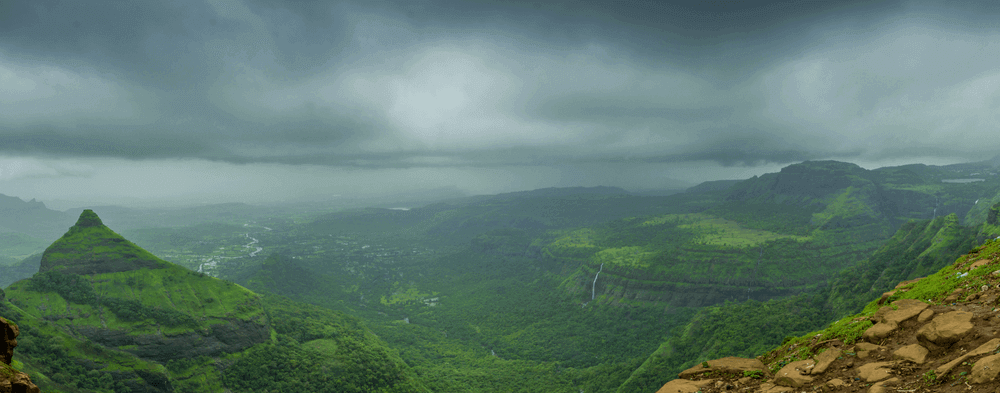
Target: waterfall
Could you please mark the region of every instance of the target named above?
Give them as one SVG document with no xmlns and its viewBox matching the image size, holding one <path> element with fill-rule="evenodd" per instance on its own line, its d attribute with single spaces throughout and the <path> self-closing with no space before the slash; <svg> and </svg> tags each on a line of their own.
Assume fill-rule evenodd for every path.
<svg viewBox="0 0 1000 393">
<path fill-rule="evenodd" d="M 599 270 L 595 276 L 592 286 L 592 300 L 594 300 L 596 293 L 596 282 L 598 277 L 600 273 L 603 269 L 603 263 L 602 263 Z"/>
</svg>

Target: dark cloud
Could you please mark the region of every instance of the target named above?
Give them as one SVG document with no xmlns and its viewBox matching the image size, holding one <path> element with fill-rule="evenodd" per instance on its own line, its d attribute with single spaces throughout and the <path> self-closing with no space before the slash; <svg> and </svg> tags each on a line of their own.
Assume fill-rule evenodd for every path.
<svg viewBox="0 0 1000 393">
<path fill-rule="evenodd" d="M 86 2 L 18 1 L 1 3 L 0 29 L 0 106 L 0 154 L 57 157 L 102 157 L 134 160 L 180 158 L 228 162 L 387 168 L 581 165 L 587 163 L 676 163 L 707 160 L 727 167 L 778 164 L 809 159 L 919 155 L 923 156 L 984 155 L 1000 146 L 988 138 L 1000 125 L 1000 74 L 994 70 L 1000 52 L 994 3 L 870 2 L 713 1 L 446 1 L 344 2 L 214 0 L 170 2 Z"/>
</svg>

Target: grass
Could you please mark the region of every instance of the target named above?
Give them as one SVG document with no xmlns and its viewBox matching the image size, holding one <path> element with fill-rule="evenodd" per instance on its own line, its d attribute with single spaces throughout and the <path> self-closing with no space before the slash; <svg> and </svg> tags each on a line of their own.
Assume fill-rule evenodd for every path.
<svg viewBox="0 0 1000 393">
<path fill-rule="evenodd" d="M 901 299 L 915 299 L 934 304 L 940 304 L 949 295 L 959 288 L 967 289 L 962 296 L 968 296 L 977 292 L 982 285 L 987 285 L 994 281 L 992 273 L 1000 268 L 1000 241 L 991 240 L 960 257 L 952 264 L 916 282 L 902 287 L 892 296 L 887 299 L 886 303 Z M 765 359 L 775 361 L 792 356 L 794 347 L 817 337 L 819 341 L 831 339 L 840 339 L 849 344 L 855 342 L 866 329 L 874 325 L 869 318 L 880 308 L 885 306 L 876 299 L 867 304 L 861 313 L 844 317 L 830 324 L 827 328 L 792 339 L 764 355 Z M 984 259 L 991 262 L 969 271 L 971 264 Z"/>
<path fill-rule="evenodd" d="M 702 234 L 694 241 L 710 245 L 736 247 L 752 247 L 770 241 L 780 239 L 793 239 L 799 241 L 807 241 L 811 239 L 805 236 L 785 235 L 763 230 L 742 227 L 737 222 L 704 214 L 686 214 L 684 215 L 673 215 L 684 221 L 689 221 L 689 223 L 679 225 L 678 228 L 689 228 Z"/>
</svg>

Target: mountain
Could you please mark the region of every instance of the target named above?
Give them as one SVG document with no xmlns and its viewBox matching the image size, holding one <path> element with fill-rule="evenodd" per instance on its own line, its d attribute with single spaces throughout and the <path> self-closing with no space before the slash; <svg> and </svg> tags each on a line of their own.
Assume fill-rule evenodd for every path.
<svg viewBox="0 0 1000 393">
<path fill-rule="evenodd" d="M 990 240 L 928 277 L 898 283 L 893 291 L 868 303 L 862 312 L 844 317 L 819 330 L 797 337 L 790 337 L 781 345 L 754 359 L 726 358 L 706 361 L 678 374 L 678 378 L 663 385 L 658 392 L 723 392 L 735 389 L 768 392 L 866 389 L 870 392 L 908 391 L 996 391 L 1000 386 L 997 378 L 1000 374 L 1000 339 L 996 338 L 995 307 L 1000 296 L 997 273 L 1000 268 L 1000 242 Z"/>
<path fill-rule="evenodd" d="M 43 202 L 34 200 L 24 201 L 19 198 L 0 194 L 0 259 L 7 257 L 12 257 L 18 260 L 33 253 L 41 251 L 48 242 L 42 239 L 50 239 L 60 235 L 67 225 L 71 223 L 73 217 L 63 212 L 48 209 Z"/>
<path fill-rule="evenodd" d="M 25 350 L 21 359 L 24 368 L 45 390 L 117 392 L 228 391 L 288 390 L 307 391 L 420 391 L 397 356 L 353 318 L 282 299 L 276 295 L 262 296 L 233 283 L 196 273 L 157 258 L 109 229 L 92 210 L 84 210 L 76 224 L 43 252 L 38 273 L 5 289 L 6 300 L 0 301 L 0 314 L 21 326 Z M 270 364 L 268 374 L 259 372 L 265 364 Z M 304 361 L 308 366 L 291 367 Z"/>
<path fill-rule="evenodd" d="M 100 218 L 90 209 L 83 211 L 75 225 L 64 235 L 49 246 L 42 255 L 39 272 L 43 273 L 57 271 L 67 274 L 92 274 L 125 272 L 143 269 L 165 269 L 173 266 L 167 262 L 163 261 L 125 239 L 104 225 Z"/>
<path fill-rule="evenodd" d="M 18 262 L 15 262 L 8 265 L 0 265 L 0 289 L 1 289 L 17 281 L 30 277 L 39 271 L 42 254 L 40 253 L 29 256 Z"/>
</svg>

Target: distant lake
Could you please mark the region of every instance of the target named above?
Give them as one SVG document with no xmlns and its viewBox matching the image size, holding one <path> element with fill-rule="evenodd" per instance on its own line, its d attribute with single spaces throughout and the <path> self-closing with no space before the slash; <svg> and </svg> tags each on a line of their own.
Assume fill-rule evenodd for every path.
<svg viewBox="0 0 1000 393">
<path fill-rule="evenodd" d="M 410 210 L 410 208 L 400 207 L 397 207 L 393 208 L 388 208 L 391 210 L 397 210 L 406 211 Z"/>
<path fill-rule="evenodd" d="M 943 179 L 942 182 L 945 183 L 969 183 L 974 182 L 985 181 L 985 179 L 979 178 L 969 178 L 967 179 Z"/>
</svg>

